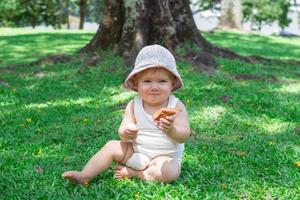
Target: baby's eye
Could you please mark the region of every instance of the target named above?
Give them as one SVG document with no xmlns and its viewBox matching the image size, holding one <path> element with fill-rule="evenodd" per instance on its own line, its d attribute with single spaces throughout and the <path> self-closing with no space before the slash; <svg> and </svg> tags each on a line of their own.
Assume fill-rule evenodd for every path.
<svg viewBox="0 0 300 200">
<path fill-rule="evenodd" d="M 145 80 L 142 82 L 147 83 L 152 82 L 149 80 Z"/>
<path fill-rule="evenodd" d="M 158 82 L 163 83 L 168 82 L 165 80 L 161 80 Z"/>
</svg>

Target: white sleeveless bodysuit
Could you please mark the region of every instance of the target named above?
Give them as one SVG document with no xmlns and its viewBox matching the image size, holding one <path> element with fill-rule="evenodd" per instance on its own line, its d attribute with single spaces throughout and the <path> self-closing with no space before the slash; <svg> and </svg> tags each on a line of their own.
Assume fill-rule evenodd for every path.
<svg viewBox="0 0 300 200">
<path fill-rule="evenodd" d="M 136 121 L 136 125 L 139 130 L 137 138 L 132 142 L 134 151 L 134 153 L 131 158 L 127 161 L 126 166 L 139 170 L 145 169 L 152 159 L 158 156 L 167 156 L 176 159 L 180 165 L 184 148 L 184 144 L 178 143 L 170 138 L 163 132 L 157 127 L 151 115 L 146 112 L 143 107 L 143 102 L 140 96 L 136 96 L 134 100 L 134 113 Z M 172 108 L 176 107 L 178 100 L 175 96 L 171 95 L 169 98 L 167 107 Z"/>
</svg>

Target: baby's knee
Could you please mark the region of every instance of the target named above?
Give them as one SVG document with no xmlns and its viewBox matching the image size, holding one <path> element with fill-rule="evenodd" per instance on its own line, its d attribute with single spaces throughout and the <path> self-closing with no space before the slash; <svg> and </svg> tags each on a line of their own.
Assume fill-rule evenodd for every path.
<svg viewBox="0 0 300 200">
<path fill-rule="evenodd" d="M 114 148 L 115 147 L 120 145 L 120 141 L 115 140 L 111 140 L 107 142 L 104 146 L 105 148 L 110 149 Z"/>
<path fill-rule="evenodd" d="M 178 163 L 174 160 L 172 160 L 170 161 L 166 162 L 162 165 L 161 169 L 162 175 L 162 182 L 168 183 L 173 181 L 177 179 L 179 177 L 180 173 L 180 167 Z"/>
<path fill-rule="evenodd" d="M 179 177 L 181 169 L 181 167 L 177 162 L 176 160 L 170 158 L 160 157 L 161 158 L 157 158 L 149 167 L 147 171 L 146 169 L 146 175 L 148 175 L 152 180 L 161 181 L 159 182 L 169 183 L 175 180 Z"/>
</svg>

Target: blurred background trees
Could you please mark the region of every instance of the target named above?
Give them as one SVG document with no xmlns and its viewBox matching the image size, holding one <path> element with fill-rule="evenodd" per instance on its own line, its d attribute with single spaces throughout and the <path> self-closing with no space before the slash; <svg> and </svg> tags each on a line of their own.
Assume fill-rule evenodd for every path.
<svg viewBox="0 0 300 200">
<path fill-rule="evenodd" d="M 291 21 L 288 18 L 288 13 L 292 1 L 294 5 L 298 4 L 296 0 L 291 1 L 289 0 L 195 0 L 194 5 L 197 9 L 194 13 L 200 12 L 206 10 L 210 10 L 214 12 L 221 12 L 219 26 L 224 27 L 230 28 L 231 27 L 236 28 L 240 28 L 241 23 L 247 22 L 251 22 L 251 26 L 260 30 L 264 24 L 270 24 L 277 21 L 279 25 L 282 29 L 288 26 Z"/>
<path fill-rule="evenodd" d="M 64 23 L 68 28 L 70 23 L 69 16 L 79 16 L 80 21 L 77 28 L 82 29 L 84 25 L 84 21 L 97 22 L 98 24 L 102 15 L 103 5 L 103 0 L 0 0 L 0 26 L 20 27 L 27 26 L 32 26 L 33 28 L 38 25 L 42 25 L 51 26 L 54 28 L 61 28 Z"/>
<path fill-rule="evenodd" d="M 78 28 L 82 30 L 85 21 L 100 23 L 101 17 L 103 13 L 104 0 L 0 0 L 0 26 L 20 27 L 25 26 L 32 26 L 33 28 L 39 25 L 51 26 L 54 28 L 62 28 L 62 25 L 66 25 L 70 29 L 70 19 L 73 15 L 79 19 Z M 260 30 L 263 25 L 272 23 L 277 21 L 281 28 L 287 27 L 291 21 L 288 18 L 288 12 L 291 4 L 296 4 L 297 0 L 215 0 L 194 0 L 190 2 L 198 9 L 193 13 L 209 10 L 220 13 L 219 17 L 220 21 L 219 26 L 223 27 L 236 28 L 240 29 L 243 22 L 251 22 L 252 27 Z"/>
<path fill-rule="evenodd" d="M 242 22 L 243 16 L 242 5 L 241 0 L 221 0 L 220 9 L 221 7 L 221 15 L 219 25 L 221 28 L 238 29 L 242 29 Z"/>
<path fill-rule="evenodd" d="M 290 21 L 288 18 L 288 14 L 289 8 L 291 4 L 289 0 L 243 0 L 243 5 L 244 21 L 250 21 L 252 25 L 253 26 L 257 26 L 259 30 L 260 30 L 263 24 L 269 24 L 278 21 L 279 25 L 282 29 L 287 26 L 289 25 Z"/>
</svg>

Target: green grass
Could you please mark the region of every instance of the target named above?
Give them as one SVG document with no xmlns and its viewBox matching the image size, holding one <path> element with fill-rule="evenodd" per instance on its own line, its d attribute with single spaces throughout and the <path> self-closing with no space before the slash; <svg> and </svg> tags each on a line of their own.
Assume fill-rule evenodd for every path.
<svg viewBox="0 0 300 200">
<path fill-rule="evenodd" d="M 292 38 L 294 37 L 289 38 L 270 36 L 244 34 L 236 32 L 225 32 L 219 31 L 221 32 L 214 32 L 213 34 L 205 33 L 202 34 L 211 42 L 221 46 L 226 47 L 238 52 L 243 55 L 258 55 L 271 58 L 292 59 L 299 60 L 300 50 L 300 38 Z"/>
<path fill-rule="evenodd" d="M 196 72 L 189 64 L 179 61 L 178 66 L 185 83 L 185 88 L 176 94 L 188 107 L 193 135 L 186 145 L 181 177 L 173 184 L 149 183 L 137 179 L 120 181 L 113 178 L 113 168 L 102 174 L 87 187 L 73 185 L 61 178 L 61 172 L 72 169 L 81 169 L 88 159 L 103 145 L 109 140 L 118 139 L 117 132 L 123 113 L 122 105 L 130 100 L 134 94 L 120 87 L 124 80 L 126 69 L 122 68 L 123 60 L 106 50 L 97 67 L 90 69 L 82 74 L 77 73 L 82 63 L 30 66 L 0 71 L 0 76 L 10 84 L 11 88 L 0 87 L 0 199 L 300 199 L 300 168 L 294 164 L 300 159 L 300 66 L 276 64 L 269 65 L 244 63 L 236 61 L 218 59 L 219 67 L 216 74 L 209 76 Z M 74 52 L 88 41 L 94 34 L 81 32 L 69 33 L 44 32 L 40 33 L 22 31 L 14 34 L 8 33 L 0 35 L 0 42 L 13 51 L 1 53 L 2 63 L 11 64 L 32 61 L 24 59 L 33 53 L 31 47 L 40 54 L 31 58 L 36 59 L 50 53 L 62 53 L 52 45 L 57 44 L 68 53 Z M 276 43 L 271 52 L 263 45 L 259 55 L 283 59 L 290 58 L 299 60 L 300 56 L 293 45 L 299 44 L 300 39 L 287 39 L 220 32 L 207 36 L 213 43 L 222 44 L 222 39 L 227 38 L 224 45 L 245 54 L 253 54 L 252 49 L 260 45 L 264 37 L 268 43 Z M 18 38 L 32 38 L 25 44 L 22 52 L 14 52 Z M 241 74 L 260 75 L 258 80 L 244 80 L 233 78 Z M 234 41 L 250 38 L 246 46 L 228 41 L 233 34 Z M 36 37 L 49 44 L 50 48 L 39 43 Z M 277 53 L 288 47 L 292 53 Z M 275 81 L 269 77 L 276 77 Z M 53 48 L 52 52 L 46 51 Z"/>
<path fill-rule="evenodd" d="M 72 54 L 87 43 L 95 33 L 91 32 L 83 31 L 73 31 L 61 30 L 49 31 L 41 30 L 33 31 L 30 29 L 20 28 L 18 29 L 0 28 L 0 44 L 1 48 L 0 53 L 0 67 L 9 64 L 29 63 L 45 56 L 53 54 Z"/>
</svg>

